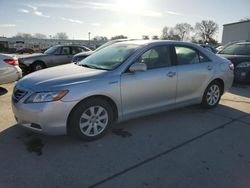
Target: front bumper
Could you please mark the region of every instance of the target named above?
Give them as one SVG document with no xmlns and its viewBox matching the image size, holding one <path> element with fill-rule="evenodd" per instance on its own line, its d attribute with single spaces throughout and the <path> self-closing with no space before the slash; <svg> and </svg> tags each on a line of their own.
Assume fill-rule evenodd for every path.
<svg viewBox="0 0 250 188">
<path fill-rule="evenodd" d="M 72 102 L 68 102 L 58 101 L 46 103 L 23 103 L 30 95 L 29 91 L 27 94 L 21 100 L 17 101 L 12 98 L 12 108 L 13 112 L 18 124 L 35 132 L 42 133 L 49 135 L 63 135 L 67 133 L 67 119 L 70 113 L 73 108 L 77 103 L 76 101 Z"/>
</svg>

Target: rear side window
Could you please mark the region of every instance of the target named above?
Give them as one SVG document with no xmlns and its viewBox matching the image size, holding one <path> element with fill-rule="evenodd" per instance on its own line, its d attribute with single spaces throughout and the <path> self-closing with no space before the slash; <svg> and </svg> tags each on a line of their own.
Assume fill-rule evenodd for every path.
<svg viewBox="0 0 250 188">
<path fill-rule="evenodd" d="M 71 47 L 72 49 L 72 53 L 73 55 L 84 51 L 82 48 L 76 47 L 75 46 Z"/>
<path fill-rule="evenodd" d="M 147 69 L 154 69 L 163 67 L 167 67 L 171 66 L 170 54 L 170 50 L 168 46 L 160 46 L 152 48 L 144 53 L 139 57 L 135 63 L 144 63 L 147 65 Z"/>
<path fill-rule="evenodd" d="M 89 51 L 89 49 L 82 47 L 72 46 L 72 53 L 73 55 L 79 53 Z"/>
<path fill-rule="evenodd" d="M 194 64 L 205 62 L 207 62 L 210 60 L 207 57 L 200 52 L 191 48 L 182 46 L 175 46 L 176 56 L 177 54 L 177 60 L 179 65 Z"/>
</svg>

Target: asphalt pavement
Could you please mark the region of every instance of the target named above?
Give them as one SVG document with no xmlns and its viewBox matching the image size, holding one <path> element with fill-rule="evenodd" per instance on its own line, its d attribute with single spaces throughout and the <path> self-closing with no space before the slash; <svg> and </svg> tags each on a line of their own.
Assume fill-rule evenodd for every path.
<svg viewBox="0 0 250 188">
<path fill-rule="evenodd" d="M 182 188 L 250 188 L 250 152 L 249 148 L 250 142 L 250 86 L 242 85 L 237 85 L 224 95 L 220 103 L 215 109 L 207 110 L 201 108 L 197 105 L 183 108 L 128 121 L 118 124 L 102 139 L 92 142 L 83 142 L 67 136 L 51 137 L 32 133 L 15 124 L 10 103 L 13 84 L 1 85 L 6 91 L 0 93 L 0 188 L 25 187 L 23 188 L 36 187 L 40 188 L 48 187 L 57 188 L 66 187 L 75 188 L 96 187 L 111 188 L 126 187 Z"/>
</svg>

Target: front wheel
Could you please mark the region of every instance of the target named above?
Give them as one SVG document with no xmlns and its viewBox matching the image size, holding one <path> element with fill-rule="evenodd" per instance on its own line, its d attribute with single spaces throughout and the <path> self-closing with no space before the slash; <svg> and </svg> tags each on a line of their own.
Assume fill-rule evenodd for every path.
<svg viewBox="0 0 250 188">
<path fill-rule="evenodd" d="M 203 107 L 207 108 L 211 108 L 215 107 L 219 103 L 221 96 L 222 92 L 222 88 L 220 83 L 218 82 L 213 82 L 209 84 L 205 91 L 203 96 L 202 103 L 201 103 Z"/>
<path fill-rule="evenodd" d="M 113 122 L 113 111 L 111 105 L 106 101 L 102 99 L 96 98 L 98 99 L 93 99 L 81 102 L 74 110 L 71 115 L 69 121 L 69 127 L 72 128 L 73 133 L 79 138 L 83 140 L 90 141 L 95 140 L 103 136 L 108 131 L 111 126 Z"/>
</svg>

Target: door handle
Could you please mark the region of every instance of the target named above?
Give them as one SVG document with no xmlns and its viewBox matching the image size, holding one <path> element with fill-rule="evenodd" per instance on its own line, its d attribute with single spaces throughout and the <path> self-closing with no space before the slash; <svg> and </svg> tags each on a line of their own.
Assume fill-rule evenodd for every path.
<svg viewBox="0 0 250 188">
<path fill-rule="evenodd" d="M 167 75 L 168 77 L 172 77 L 176 75 L 176 73 L 174 72 L 168 72 Z"/>
<path fill-rule="evenodd" d="M 207 68 L 209 71 L 213 69 L 214 68 L 210 65 L 208 65 Z"/>
</svg>

